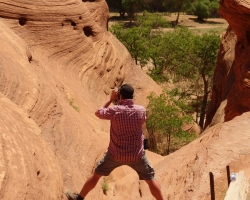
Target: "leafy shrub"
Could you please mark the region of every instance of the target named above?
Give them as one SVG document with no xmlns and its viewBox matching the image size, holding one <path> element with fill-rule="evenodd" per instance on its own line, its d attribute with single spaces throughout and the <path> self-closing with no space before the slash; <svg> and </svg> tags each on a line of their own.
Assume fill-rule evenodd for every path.
<svg viewBox="0 0 250 200">
<path fill-rule="evenodd" d="M 161 14 L 152 13 L 145 11 L 144 10 L 143 15 L 138 15 L 137 18 L 137 22 L 138 22 L 140 26 L 150 27 L 150 29 L 162 28 L 166 28 L 171 26 L 170 22 L 163 18 Z"/>
<path fill-rule="evenodd" d="M 209 17 L 210 13 L 209 7 L 209 3 L 208 3 L 205 1 L 197 1 L 194 5 L 194 15 L 198 17 L 198 20 L 203 21 L 204 19 Z"/>
<path fill-rule="evenodd" d="M 183 101 L 179 99 L 177 101 L 175 98 L 179 91 L 171 92 L 166 91 L 158 96 L 154 93 L 152 93 L 148 96 L 149 102 L 147 109 L 147 116 L 148 118 L 146 122 L 147 127 L 149 135 L 149 142 L 150 150 L 158 153 L 163 155 L 167 155 L 171 152 L 177 150 L 176 146 L 180 147 L 185 145 L 194 139 L 195 135 L 187 132 L 182 129 L 185 124 L 191 123 L 193 117 L 185 115 L 183 111 L 188 108 Z M 175 141 L 175 145 L 173 147 L 173 141 Z M 180 144 L 182 145 L 176 145 L 176 143 Z"/>
</svg>

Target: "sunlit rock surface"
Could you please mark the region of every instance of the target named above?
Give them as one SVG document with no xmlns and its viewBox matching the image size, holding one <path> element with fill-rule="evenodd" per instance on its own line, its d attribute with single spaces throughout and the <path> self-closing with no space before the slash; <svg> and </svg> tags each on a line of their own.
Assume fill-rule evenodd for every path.
<svg viewBox="0 0 250 200">
<path fill-rule="evenodd" d="M 0 199 L 6 200 L 15 199 L 55 200 L 62 199 L 67 200 L 64 191 L 68 188 L 78 193 L 87 177 L 92 173 L 96 162 L 106 150 L 109 139 L 109 123 L 98 119 L 93 115 L 96 109 L 109 99 L 110 89 L 125 83 L 131 83 L 135 88 L 135 102 L 147 106 L 147 95 L 152 91 L 160 92 L 161 88 L 148 77 L 139 67 L 135 66 L 131 57 L 123 45 L 111 34 L 107 31 L 108 9 L 105 0 L 93 1 L 78 1 L 74 0 L 58 1 L 35 1 L 23 0 L 7 1 L 0 0 L 0 112 Z M 249 179 L 249 145 L 250 141 L 249 130 L 250 113 L 245 113 L 225 123 L 216 123 L 199 138 L 171 155 L 164 157 L 147 151 L 149 159 L 156 170 L 156 178 L 160 184 L 165 198 L 173 200 L 184 199 L 210 199 L 209 178 L 209 172 L 213 172 L 215 177 L 216 199 L 223 199 L 227 188 L 226 173 L 225 168 L 228 164 L 234 171 L 243 170 Z M 136 173 L 127 167 L 115 169 L 107 180 L 110 188 L 106 196 L 101 189 L 103 179 L 99 182 L 97 186 L 86 198 L 96 200 L 102 199 L 109 200 L 139 199 L 146 200 L 153 199 L 145 182 L 139 181 Z M 233 49 L 224 54 L 231 58 L 223 67 L 230 71 L 227 66 L 234 65 L 231 56 Z M 220 91 L 228 90 L 228 95 L 237 93 L 233 81 L 230 86 Z M 228 33 L 232 40 L 231 44 L 225 44 L 225 49 L 232 45 L 235 40 L 233 33 Z M 216 98 L 215 112 L 224 97 Z M 248 11 L 246 4 L 241 6 L 236 1 L 236 5 Z M 234 30 L 234 26 L 230 24 L 238 38 L 244 38 L 237 35 L 238 31 Z M 245 69 L 247 65 L 243 61 L 241 67 Z M 244 108 L 246 100 L 240 99 Z M 230 108 L 230 97 L 226 109 Z M 227 75 L 222 80 L 227 83 Z M 246 53 L 241 54 L 247 60 Z M 246 73 L 242 73 L 241 77 L 246 77 Z M 234 114 L 235 107 L 231 106 Z"/>
</svg>

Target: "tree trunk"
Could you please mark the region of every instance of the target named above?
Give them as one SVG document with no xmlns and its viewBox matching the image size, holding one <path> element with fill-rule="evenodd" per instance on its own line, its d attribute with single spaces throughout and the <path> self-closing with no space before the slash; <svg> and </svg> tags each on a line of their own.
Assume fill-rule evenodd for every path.
<svg viewBox="0 0 250 200">
<path fill-rule="evenodd" d="M 183 3 L 183 1 L 180 1 L 178 8 L 177 18 L 175 23 L 176 23 L 177 26 L 179 22 L 179 18 L 182 7 Z"/>
<path fill-rule="evenodd" d="M 205 118 L 206 113 L 206 109 L 208 100 L 208 81 L 204 78 L 206 77 L 203 77 L 204 87 L 204 93 L 202 101 L 201 109 L 200 114 L 200 118 L 199 125 L 201 128 L 203 130 Z"/>
<path fill-rule="evenodd" d="M 148 132 L 148 138 L 149 146 L 149 150 L 154 151 L 152 152 L 157 152 L 158 150 L 156 139 L 156 137 L 154 133 L 154 130 L 149 128 L 147 128 Z"/>
<path fill-rule="evenodd" d="M 119 13 L 121 18 L 123 19 L 125 16 L 125 9 L 123 8 L 122 1 L 121 0 L 116 3 L 119 9 Z"/>
<path fill-rule="evenodd" d="M 170 136 L 172 135 L 168 134 L 167 135 L 167 150 L 166 154 L 169 155 L 170 151 L 170 144 L 171 140 L 170 142 Z"/>
<path fill-rule="evenodd" d="M 197 91 L 196 93 L 196 102 L 195 106 L 197 107 L 195 107 L 196 117 L 195 115 L 196 119 L 195 117 L 195 122 L 198 123 L 199 115 L 199 95 Z"/>
<path fill-rule="evenodd" d="M 180 10 L 179 12 L 178 10 L 177 18 L 175 24 L 176 25 L 178 25 L 179 21 Z"/>
</svg>

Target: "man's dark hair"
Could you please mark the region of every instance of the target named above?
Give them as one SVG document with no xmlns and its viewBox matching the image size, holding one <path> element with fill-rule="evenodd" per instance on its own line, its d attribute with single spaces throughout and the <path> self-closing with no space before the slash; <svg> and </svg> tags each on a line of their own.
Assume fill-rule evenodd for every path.
<svg viewBox="0 0 250 200">
<path fill-rule="evenodd" d="M 133 99 L 134 89 L 131 85 L 127 84 L 123 84 L 119 89 L 120 95 L 122 95 L 123 99 Z"/>
</svg>

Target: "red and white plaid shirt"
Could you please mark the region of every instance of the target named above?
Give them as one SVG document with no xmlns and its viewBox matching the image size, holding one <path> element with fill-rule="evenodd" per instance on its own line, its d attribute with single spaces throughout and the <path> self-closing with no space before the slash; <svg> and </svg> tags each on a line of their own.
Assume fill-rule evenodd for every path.
<svg viewBox="0 0 250 200">
<path fill-rule="evenodd" d="M 123 162 L 134 162 L 138 160 L 142 157 L 144 150 L 143 144 L 144 136 L 142 130 L 142 125 L 146 119 L 146 112 L 144 107 L 139 105 L 134 104 L 133 99 L 125 99 L 120 102 L 119 105 L 115 105 L 107 108 L 103 108 L 103 107 L 98 110 L 97 115 L 100 119 L 105 119 L 111 121 L 110 132 L 110 141 L 108 151 L 113 157 L 116 161 Z"/>
</svg>

